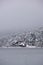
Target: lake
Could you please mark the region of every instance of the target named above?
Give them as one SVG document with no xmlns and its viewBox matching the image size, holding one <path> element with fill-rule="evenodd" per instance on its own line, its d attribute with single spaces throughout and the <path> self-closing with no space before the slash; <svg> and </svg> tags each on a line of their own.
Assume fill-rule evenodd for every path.
<svg viewBox="0 0 43 65">
<path fill-rule="evenodd" d="M 43 48 L 0 48 L 0 65 L 43 65 Z"/>
</svg>

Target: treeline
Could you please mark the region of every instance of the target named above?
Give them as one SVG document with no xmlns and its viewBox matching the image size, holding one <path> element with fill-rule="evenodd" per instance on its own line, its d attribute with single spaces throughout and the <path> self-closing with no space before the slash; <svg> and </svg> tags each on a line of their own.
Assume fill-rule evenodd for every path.
<svg viewBox="0 0 43 65">
<path fill-rule="evenodd" d="M 4 47 L 2 46 L 9 47 L 14 47 L 19 46 L 17 47 L 21 46 L 22 47 L 26 47 L 26 45 L 30 46 L 43 47 L 43 31 L 35 31 L 33 32 L 28 32 L 18 33 L 16 34 L 14 33 L 4 37 L 0 38 L 0 47 Z M 23 45 L 24 45 L 25 46 L 23 46 Z"/>
</svg>

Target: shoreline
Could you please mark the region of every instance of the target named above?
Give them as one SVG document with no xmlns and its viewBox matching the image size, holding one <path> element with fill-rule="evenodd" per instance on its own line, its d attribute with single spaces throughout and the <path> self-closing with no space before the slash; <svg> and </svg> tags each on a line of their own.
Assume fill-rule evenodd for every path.
<svg viewBox="0 0 43 65">
<path fill-rule="evenodd" d="M 8 49 L 13 48 L 26 48 L 35 49 L 36 48 L 36 49 L 40 48 L 38 49 L 42 48 L 43 48 L 43 47 L 1 47 L 0 48 L 10 48 Z"/>
</svg>

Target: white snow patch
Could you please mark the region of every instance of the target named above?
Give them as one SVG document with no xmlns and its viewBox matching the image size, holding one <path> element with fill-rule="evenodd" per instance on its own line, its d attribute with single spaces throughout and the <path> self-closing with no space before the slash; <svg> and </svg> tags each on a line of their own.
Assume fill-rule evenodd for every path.
<svg viewBox="0 0 43 65">
<path fill-rule="evenodd" d="M 32 46 L 26 45 L 26 47 L 31 48 L 36 48 L 36 46 Z"/>
</svg>

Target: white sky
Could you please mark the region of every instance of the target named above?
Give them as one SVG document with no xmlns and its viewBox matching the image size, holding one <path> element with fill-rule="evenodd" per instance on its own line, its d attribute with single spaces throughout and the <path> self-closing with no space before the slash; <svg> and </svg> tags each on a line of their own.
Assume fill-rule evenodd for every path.
<svg viewBox="0 0 43 65">
<path fill-rule="evenodd" d="M 43 0 L 36 0 L 38 1 L 34 0 L 0 0 L 0 31 L 14 30 L 16 31 L 17 30 L 25 29 L 29 29 L 38 27 L 43 26 Z"/>
</svg>

